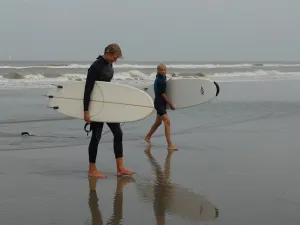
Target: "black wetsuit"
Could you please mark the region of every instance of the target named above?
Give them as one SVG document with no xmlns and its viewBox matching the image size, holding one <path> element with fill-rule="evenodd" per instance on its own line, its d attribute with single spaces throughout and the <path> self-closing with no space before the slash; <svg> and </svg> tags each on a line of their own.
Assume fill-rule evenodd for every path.
<svg viewBox="0 0 300 225">
<path fill-rule="evenodd" d="M 96 61 L 92 64 L 88 70 L 85 87 L 83 105 L 84 103 L 84 111 L 88 111 L 91 93 L 94 87 L 95 81 L 99 81 L 110 82 L 114 75 L 114 71 L 112 65 L 107 62 L 102 56 L 99 56 Z M 91 125 L 92 135 L 89 146 L 89 163 L 95 163 L 96 161 L 98 146 L 101 138 L 104 122 L 92 122 Z M 120 125 L 120 123 L 106 123 L 112 132 L 114 136 L 113 146 L 114 150 L 115 158 L 123 157 L 123 145 L 122 141 L 123 135 Z"/>
<path fill-rule="evenodd" d="M 167 105 L 167 103 L 162 96 L 162 94 L 165 94 L 166 90 L 166 76 L 164 76 L 157 74 L 156 77 L 154 84 L 155 97 L 154 102 L 154 106 L 157 112 L 157 115 L 162 116 L 166 114 L 167 113 L 166 109 Z"/>
</svg>

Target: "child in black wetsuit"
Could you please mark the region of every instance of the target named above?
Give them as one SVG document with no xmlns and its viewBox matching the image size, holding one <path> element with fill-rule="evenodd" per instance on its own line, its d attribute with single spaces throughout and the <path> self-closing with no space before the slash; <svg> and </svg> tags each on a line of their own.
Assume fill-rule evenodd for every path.
<svg viewBox="0 0 300 225">
<path fill-rule="evenodd" d="M 170 121 L 166 109 L 168 104 L 172 110 L 176 110 L 172 102 L 167 98 L 166 93 L 167 82 L 166 79 L 166 71 L 167 73 L 166 65 L 160 63 L 157 67 L 157 73 L 156 78 L 154 82 L 154 89 L 155 93 L 154 106 L 157 112 L 157 115 L 156 120 L 152 126 L 150 130 L 144 139 L 150 146 L 151 144 L 151 140 L 150 142 L 151 137 L 153 134 L 161 124 L 163 120 L 165 127 L 165 133 L 169 151 L 170 150 L 177 150 L 177 148 L 172 144 L 170 134 Z"/>
</svg>

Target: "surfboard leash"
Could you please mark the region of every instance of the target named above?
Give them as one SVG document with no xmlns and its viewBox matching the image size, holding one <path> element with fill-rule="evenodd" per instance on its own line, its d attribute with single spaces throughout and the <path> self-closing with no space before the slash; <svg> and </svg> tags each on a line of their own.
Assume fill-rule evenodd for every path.
<svg viewBox="0 0 300 225">
<path fill-rule="evenodd" d="M 89 123 L 85 123 L 84 128 L 84 129 L 87 134 L 87 137 L 92 130 L 91 126 L 90 126 L 88 131 L 87 128 L 90 124 Z M 110 128 L 109 130 L 103 133 L 102 132 L 102 136 L 110 132 L 111 132 Z M 121 127 L 126 123 L 124 123 L 120 125 Z M 98 140 L 98 135 L 96 135 L 97 137 Z"/>
</svg>

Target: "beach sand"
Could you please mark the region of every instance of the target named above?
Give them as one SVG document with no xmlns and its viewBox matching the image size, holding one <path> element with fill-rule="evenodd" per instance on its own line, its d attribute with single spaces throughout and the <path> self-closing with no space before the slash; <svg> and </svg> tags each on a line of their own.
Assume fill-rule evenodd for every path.
<svg viewBox="0 0 300 225">
<path fill-rule="evenodd" d="M 270 81 L 260 82 L 220 83 L 221 92 L 218 98 L 209 103 L 195 107 L 170 112 L 173 142 L 180 150 L 173 153 L 167 152 L 163 126 L 152 139 L 153 147 L 148 150 L 143 138 L 155 119 L 154 114 L 144 120 L 122 126 L 124 134 L 124 145 L 125 165 L 138 173 L 131 178 L 116 178 L 115 161 L 112 149 L 112 133 L 105 134 L 99 146 L 97 164 L 100 170 L 108 175 L 107 179 L 100 180 L 88 179 L 87 173 L 88 163 L 87 147 L 89 139 L 83 129 L 84 122 L 79 120 L 71 120 L 46 107 L 46 99 L 42 96 L 47 89 L 1 90 L 0 149 L 0 225 L 47 224 L 131 224 L 165 224 L 180 225 L 184 224 L 257 225 L 267 225 L 300 224 L 298 209 L 300 202 L 300 181 L 296 178 L 300 167 L 299 135 L 300 127 L 299 81 Z M 21 136 L 20 132 L 29 132 L 36 136 Z"/>
</svg>

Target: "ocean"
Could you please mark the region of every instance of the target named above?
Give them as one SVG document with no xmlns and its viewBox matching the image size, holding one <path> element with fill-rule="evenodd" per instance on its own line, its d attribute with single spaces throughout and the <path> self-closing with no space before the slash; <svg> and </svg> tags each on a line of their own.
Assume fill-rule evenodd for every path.
<svg viewBox="0 0 300 225">
<path fill-rule="evenodd" d="M 162 62 L 167 65 L 168 71 L 168 77 L 174 76 L 179 77 L 201 77 L 204 75 L 217 81 L 243 81 L 274 80 L 299 79 L 300 75 L 300 62 Z M 85 79 L 88 68 L 92 62 L 60 61 L 61 62 L 49 61 L 0 61 L 0 88 L 20 88 L 49 87 L 49 82 L 79 81 Z M 114 65 L 115 71 L 115 75 L 113 82 L 127 83 L 132 84 L 146 83 L 150 82 L 154 79 L 156 71 L 156 65 L 160 62 L 149 62 L 127 61 L 120 60 Z"/>
<path fill-rule="evenodd" d="M 171 121 L 172 140 L 179 150 L 175 152 L 168 152 L 163 127 L 154 134 L 152 141 L 153 147 L 149 149 L 143 140 L 155 119 L 155 113 L 140 121 L 126 124 L 121 127 L 123 131 L 125 166 L 137 172 L 132 178 L 117 178 L 113 150 L 113 137 L 106 125 L 99 147 L 96 166 L 109 177 L 102 180 L 87 179 L 89 136 L 84 131 L 84 121 L 68 118 L 47 107 L 47 99 L 43 96 L 52 83 L 60 83 L 84 79 L 90 62 L 0 62 L 0 103 L 1 107 L 0 130 L 0 224 L 7 225 L 39 224 L 80 225 L 110 224 L 179 225 L 191 224 L 232 225 L 296 225 L 300 223 L 298 208 L 300 204 L 300 182 L 297 178 L 300 168 L 299 159 L 300 107 L 299 92 L 300 62 L 210 62 L 206 63 L 186 62 L 167 62 L 169 76 L 188 76 L 201 77 L 206 76 L 218 82 L 220 87 L 220 95 L 212 101 L 195 107 L 172 111 L 168 111 Z M 153 82 L 157 62 L 126 62 L 120 61 L 115 67 L 116 75 L 113 81 L 136 85 Z"/>
</svg>

